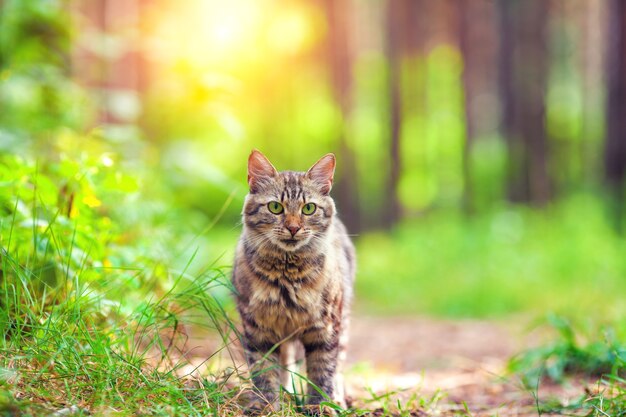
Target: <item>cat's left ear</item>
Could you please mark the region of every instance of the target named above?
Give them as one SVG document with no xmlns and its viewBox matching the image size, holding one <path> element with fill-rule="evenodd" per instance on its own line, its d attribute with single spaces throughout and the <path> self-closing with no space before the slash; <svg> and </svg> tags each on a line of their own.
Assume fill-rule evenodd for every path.
<svg viewBox="0 0 626 417">
<path fill-rule="evenodd" d="M 333 153 L 329 153 L 318 160 L 306 173 L 306 177 L 312 180 L 319 187 L 320 191 L 323 195 L 329 195 L 332 186 L 336 161 Z"/>
</svg>

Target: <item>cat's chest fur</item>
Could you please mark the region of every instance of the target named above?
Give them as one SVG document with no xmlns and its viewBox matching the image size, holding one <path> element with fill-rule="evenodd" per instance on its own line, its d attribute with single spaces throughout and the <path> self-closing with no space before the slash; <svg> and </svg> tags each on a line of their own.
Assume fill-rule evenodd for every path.
<svg viewBox="0 0 626 417">
<path fill-rule="evenodd" d="M 325 255 L 317 252 L 291 252 L 269 249 L 253 250 L 247 247 L 246 265 L 252 277 L 250 281 L 249 313 L 253 315 L 260 326 L 274 329 L 279 337 L 286 337 L 291 334 L 303 331 L 309 326 L 318 322 L 322 315 L 324 300 L 324 291 L 328 283 L 326 270 L 327 262 Z"/>
</svg>

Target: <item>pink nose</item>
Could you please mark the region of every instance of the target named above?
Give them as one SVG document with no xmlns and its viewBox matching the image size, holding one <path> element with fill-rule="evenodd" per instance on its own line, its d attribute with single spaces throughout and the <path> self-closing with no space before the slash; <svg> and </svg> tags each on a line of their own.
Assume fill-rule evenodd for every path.
<svg viewBox="0 0 626 417">
<path fill-rule="evenodd" d="M 300 230 L 300 226 L 294 225 L 288 225 L 287 228 L 290 232 L 292 236 L 292 237 Z"/>
</svg>

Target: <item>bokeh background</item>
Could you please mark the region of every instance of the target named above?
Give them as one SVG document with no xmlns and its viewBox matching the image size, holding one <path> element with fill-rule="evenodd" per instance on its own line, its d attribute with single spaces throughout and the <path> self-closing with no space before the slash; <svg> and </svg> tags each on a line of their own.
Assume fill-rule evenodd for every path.
<svg viewBox="0 0 626 417">
<path fill-rule="evenodd" d="M 246 159 L 252 148 L 261 149 L 279 169 L 305 170 L 327 151 L 336 153 L 338 161 L 334 194 L 340 214 L 358 246 L 359 262 L 356 309 L 361 314 L 431 314 L 458 317 L 540 316 L 550 312 L 603 320 L 621 317 L 626 310 L 626 262 L 624 188 L 626 160 L 626 4 L 620 0 L 384 0 L 185 0 L 1 0 L 0 7 L 0 187 L 3 245 L 10 241 L 52 287 L 75 275 L 87 284 L 93 297 L 141 301 L 140 290 L 164 291 L 180 274 L 195 276 L 221 266 L 226 277 L 240 227 L 240 212 L 246 189 Z M 228 290 L 214 289 L 228 303 Z"/>
</svg>

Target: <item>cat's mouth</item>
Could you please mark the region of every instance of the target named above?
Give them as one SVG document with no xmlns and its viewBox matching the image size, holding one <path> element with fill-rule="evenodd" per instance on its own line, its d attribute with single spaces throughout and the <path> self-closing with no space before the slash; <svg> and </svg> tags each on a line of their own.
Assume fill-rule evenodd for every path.
<svg viewBox="0 0 626 417">
<path fill-rule="evenodd" d="M 281 239 L 282 242 L 289 245 L 294 245 L 298 243 L 299 241 L 298 239 L 290 238 L 288 239 Z"/>
</svg>

